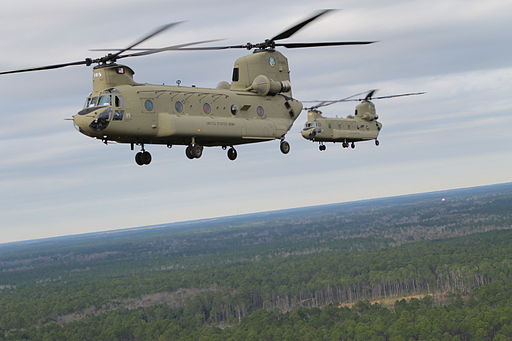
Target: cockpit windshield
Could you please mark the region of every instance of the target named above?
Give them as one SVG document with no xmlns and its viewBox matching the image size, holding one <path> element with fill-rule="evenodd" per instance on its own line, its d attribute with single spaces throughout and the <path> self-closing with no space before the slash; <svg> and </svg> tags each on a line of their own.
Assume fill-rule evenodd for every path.
<svg viewBox="0 0 512 341">
<path fill-rule="evenodd" d="M 315 128 L 319 126 L 318 122 L 314 121 L 315 122 L 306 122 L 305 127 L 305 129 L 310 128 Z"/>
<path fill-rule="evenodd" d="M 104 95 L 100 97 L 99 96 L 98 105 L 99 106 L 106 106 L 111 105 L 111 95 Z"/>
</svg>

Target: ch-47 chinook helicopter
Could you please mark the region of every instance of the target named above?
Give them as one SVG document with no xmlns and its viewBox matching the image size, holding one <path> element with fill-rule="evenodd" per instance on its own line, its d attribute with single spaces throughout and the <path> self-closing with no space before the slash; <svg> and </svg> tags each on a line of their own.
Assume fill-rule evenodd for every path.
<svg viewBox="0 0 512 341">
<path fill-rule="evenodd" d="M 80 132 L 90 137 L 100 139 L 106 144 L 110 141 L 130 144 L 133 151 L 135 144 L 142 149 L 134 156 L 137 165 L 148 165 L 151 161 L 151 155 L 144 147 L 150 144 L 173 145 L 186 145 L 185 153 L 189 159 L 200 158 L 205 146 L 219 146 L 225 149 L 229 147 L 227 155 L 230 160 L 237 159 L 236 145 L 274 140 L 280 140 L 280 151 L 285 154 L 291 149 L 284 137 L 303 109 L 302 103 L 292 97 L 287 57 L 275 50 L 276 47 L 295 48 L 347 45 L 358 45 L 374 43 L 369 41 L 344 42 L 282 43 L 276 42 L 290 37 L 305 26 L 332 10 L 322 10 L 275 36 L 261 43 L 225 46 L 193 47 L 186 46 L 212 41 L 203 41 L 152 49 L 134 48 L 140 44 L 178 23 L 171 23 L 160 28 L 124 49 L 107 49 L 102 51 L 113 51 L 102 57 L 67 63 L 3 72 L 1 74 L 53 69 L 70 66 L 98 64 L 92 70 L 93 81 L 92 92 L 87 98 L 84 108 L 74 115 L 72 120 Z M 128 66 L 117 64 L 118 60 L 129 57 L 143 56 L 171 50 L 220 50 L 235 48 L 254 50 L 252 54 L 242 57 L 235 61 L 231 83 L 221 81 L 216 89 L 192 87 L 142 84 L 133 80 L 134 71 Z"/>
<path fill-rule="evenodd" d="M 326 148 L 324 142 L 341 142 L 343 148 L 355 148 L 355 142 L 374 140 L 376 145 L 379 145 L 378 135 L 383 125 L 377 121 L 378 117 L 374 104 L 371 100 L 424 94 L 426 92 L 408 93 L 404 94 L 373 97 L 377 89 L 366 92 L 357 94 L 338 100 L 312 101 L 320 103 L 308 108 L 307 120 L 301 133 L 304 138 L 315 142 L 319 142 L 319 150 L 323 152 Z M 324 117 L 318 108 L 341 102 L 347 102 L 349 101 L 356 101 L 361 102 L 356 105 L 354 115 L 349 115 L 345 118 L 334 118 Z M 365 94 L 365 98 L 353 98 Z"/>
</svg>

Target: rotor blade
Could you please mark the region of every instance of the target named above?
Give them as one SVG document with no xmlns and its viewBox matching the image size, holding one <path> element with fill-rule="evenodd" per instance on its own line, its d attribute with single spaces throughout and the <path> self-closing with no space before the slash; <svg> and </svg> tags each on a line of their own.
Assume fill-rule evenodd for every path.
<svg viewBox="0 0 512 341">
<path fill-rule="evenodd" d="M 180 50 L 184 47 L 193 45 L 198 44 L 213 42 L 219 40 L 206 40 L 204 41 L 200 41 L 189 43 L 175 45 L 161 48 L 146 50 L 143 51 L 130 54 L 118 56 L 117 59 L 125 58 L 128 57 L 143 56 L 162 52 L 174 50 Z"/>
<path fill-rule="evenodd" d="M 383 99 L 397 97 L 408 96 L 415 95 L 419 95 L 427 93 L 425 92 L 419 92 L 415 93 L 408 93 L 395 95 L 383 96 L 375 97 L 371 99 Z"/>
<path fill-rule="evenodd" d="M 362 45 L 375 43 L 377 41 L 356 41 L 352 42 L 328 42 L 306 43 L 276 43 L 275 46 L 282 46 L 288 48 L 299 48 L 314 47 L 331 46 L 352 45 Z"/>
<path fill-rule="evenodd" d="M 205 47 L 185 48 L 178 49 L 181 50 L 185 51 L 204 50 L 216 50 L 233 49 L 237 49 L 241 48 L 244 49 L 248 49 L 248 45 L 247 44 L 245 45 L 235 45 L 217 46 Z"/>
<path fill-rule="evenodd" d="M 94 61 L 90 59 L 85 59 L 87 60 L 80 61 L 61 64 L 57 64 L 38 67 L 37 67 L 7 71 L 4 71 L 0 72 L 0 75 L 5 74 L 17 73 L 44 70 L 54 69 L 77 65 L 90 65 Z"/>
<path fill-rule="evenodd" d="M 131 49 L 147 40 L 164 31 L 182 22 L 175 22 L 162 26 L 151 33 L 145 36 L 129 46 L 108 57 L 109 60 L 114 60 L 124 52 Z"/>
<path fill-rule="evenodd" d="M 283 32 L 277 35 L 270 39 L 272 41 L 280 40 L 285 39 L 290 37 L 305 26 L 322 16 L 332 11 L 335 11 L 332 9 L 326 9 L 320 11 L 316 14 L 309 18 L 297 24 Z"/>
<path fill-rule="evenodd" d="M 395 95 L 381 96 L 370 98 L 371 100 L 380 99 L 384 99 L 398 97 L 406 96 L 417 95 L 425 94 L 427 92 L 419 92 L 415 93 L 411 93 L 401 94 Z M 365 98 L 351 99 L 347 99 L 342 101 L 359 101 L 368 100 L 366 97 Z"/>
<path fill-rule="evenodd" d="M 240 48 L 247 49 L 247 45 L 228 45 L 226 46 L 212 46 L 206 47 L 184 48 L 177 48 L 176 50 L 186 51 L 207 50 L 219 50 L 235 48 Z M 166 48 L 133 48 L 129 50 L 132 51 L 152 51 L 164 49 Z M 88 51 L 104 51 L 102 52 L 109 51 L 117 51 L 120 49 L 92 49 Z M 197 44 L 201 43 L 217 41 L 222 40 L 220 39 L 216 40 L 212 40 L 200 42 L 192 43 L 190 44 Z"/>
<path fill-rule="evenodd" d="M 315 109 L 317 108 L 326 106 L 341 102 L 350 101 L 352 101 L 353 96 L 354 97 L 369 93 L 366 91 L 364 92 L 363 92 L 346 97 L 342 99 L 336 100 L 328 100 L 320 101 L 320 103 L 307 109 Z"/>
<path fill-rule="evenodd" d="M 373 89 L 369 91 L 365 97 L 364 100 L 367 101 L 371 100 L 373 96 L 378 90 L 377 89 Z"/>
</svg>

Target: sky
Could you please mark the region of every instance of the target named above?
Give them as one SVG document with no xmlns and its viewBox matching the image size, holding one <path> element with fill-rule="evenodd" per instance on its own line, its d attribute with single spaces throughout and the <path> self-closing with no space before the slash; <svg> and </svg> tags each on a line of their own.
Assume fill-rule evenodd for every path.
<svg viewBox="0 0 512 341">
<path fill-rule="evenodd" d="M 128 144 L 103 144 L 77 132 L 68 118 L 80 110 L 92 87 L 92 68 L 84 66 L 0 76 L 0 243 L 213 217 L 508 182 L 512 173 L 512 50 L 510 30 L 512 19 L 512 0 L 388 0 L 306 1 L 302 0 L 262 1 L 177 1 L 161 0 L 21 1 L 3 0 L 0 15 L 0 71 L 81 60 L 102 55 L 88 49 L 125 47 L 163 24 L 179 21 L 185 22 L 144 43 L 143 47 L 158 47 L 209 39 L 224 39 L 220 44 L 256 43 L 276 35 L 321 8 L 339 9 L 301 30 L 287 42 L 370 40 L 379 42 L 371 45 L 280 50 L 289 59 L 293 96 L 300 100 L 335 99 L 372 89 L 379 89 L 378 96 L 421 91 L 426 95 L 383 100 L 375 103 L 383 126 L 377 147 L 371 141 L 357 144 L 354 150 L 328 143 L 326 152 L 319 152 L 318 145 L 302 138 L 300 132 L 307 116 L 304 111 L 286 136 L 292 148 L 288 155 L 280 154 L 278 141 L 238 146 L 238 160 L 230 162 L 221 148 L 206 148 L 201 159 L 187 160 L 183 146 L 146 146 L 154 158 L 150 166 L 138 167 Z M 184 86 L 215 87 L 219 81 L 230 80 L 234 61 L 248 52 L 244 50 L 221 51 L 179 51 L 122 60 L 135 70 L 135 80 L 141 83 L 174 84 L 179 78 Z M 354 103 L 342 103 L 323 108 L 324 116 L 342 116 L 352 113 Z"/>
</svg>

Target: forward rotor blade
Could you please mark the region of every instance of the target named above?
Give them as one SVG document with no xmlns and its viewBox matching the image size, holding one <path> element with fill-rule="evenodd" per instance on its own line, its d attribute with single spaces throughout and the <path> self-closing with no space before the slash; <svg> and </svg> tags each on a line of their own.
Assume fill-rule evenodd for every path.
<svg viewBox="0 0 512 341">
<path fill-rule="evenodd" d="M 235 48 L 242 48 L 247 49 L 247 45 L 228 45 L 226 46 L 212 46 L 206 47 L 184 48 L 177 48 L 174 50 L 189 51 L 212 50 L 219 50 Z M 129 50 L 132 51 L 152 51 L 165 49 L 167 48 L 133 48 Z M 120 49 L 92 49 L 88 51 L 101 51 L 105 52 L 112 51 L 117 51 Z M 216 40 L 212 40 L 200 42 L 192 43 L 190 44 L 196 44 L 217 41 L 222 40 L 220 39 Z"/>
<path fill-rule="evenodd" d="M 303 43 L 276 43 L 275 46 L 282 46 L 288 48 L 301 48 L 314 47 L 331 46 L 352 45 L 363 45 L 375 43 L 377 41 L 356 41 L 352 42 L 325 42 Z"/>
<path fill-rule="evenodd" d="M 168 29 L 182 22 L 173 22 L 175 23 L 170 23 L 166 25 L 162 26 L 151 33 L 145 36 L 129 46 L 108 57 L 109 60 L 114 60 L 118 57 L 124 52 L 131 49 L 147 40 Z"/>
<path fill-rule="evenodd" d="M 364 92 L 363 92 L 346 97 L 342 99 L 336 100 L 327 100 L 319 101 L 320 103 L 309 108 L 305 108 L 308 109 L 315 109 L 317 108 L 326 106 L 341 102 L 350 101 L 352 101 L 353 96 L 354 97 L 369 93 L 366 91 Z M 307 102 L 309 101 L 305 101 L 303 102 Z"/>
<path fill-rule="evenodd" d="M 283 32 L 270 39 L 272 41 L 280 40 L 285 39 L 290 37 L 301 29 L 305 26 L 322 16 L 332 11 L 335 11 L 332 9 L 324 9 L 326 10 L 322 10 L 316 14 L 309 18 L 297 24 Z"/>
<path fill-rule="evenodd" d="M 86 59 L 86 60 L 74 62 L 59 64 L 49 65 L 45 66 L 37 67 L 22 69 L 7 71 L 0 72 L 0 75 L 5 74 L 19 73 L 26 72 L 54 69 L 61 68 L 69 66 L 82 65 L 89 65 L 94 61 L 90 59 Z"/>
<path fill-rule="evenodd" d="M 129 46 L 114 53 L 101 58 L 93 59 L 88 58 L 82 61 L 73 62 L 61 64 L 50 65 L 38 67 L 7 71 L 0 72 L 0 75 L 5 74 L 17 73 L 44 70 L 54 69 L 61 68 L 69 66 L 84 65 L 90 65 L 93 63 L 97 63 L 110 61 L 114 61 L 119 58 L 122 53 L 129 50 L 154 36 L 180 23 L 181 22 L 175 22 L 162 26 L 151 33 L 145 36 Z"/>
<path fill-rule="evenodd" d="M 117 59 L 125 58 L 128 57 L 132 57 L 149 55 L 162 52 L 174 50 L 183 50 L 184 47 L 193 45 L 198 44 L 213 42 L 219 40 L 207 40 L 203 41 L 200 41 L 189 43 L 175 45 L 161 48 L 151 49 L 147 50 L 143 50 L 143 51 L 125 55 L 118 56 Z"/>
</svg>

